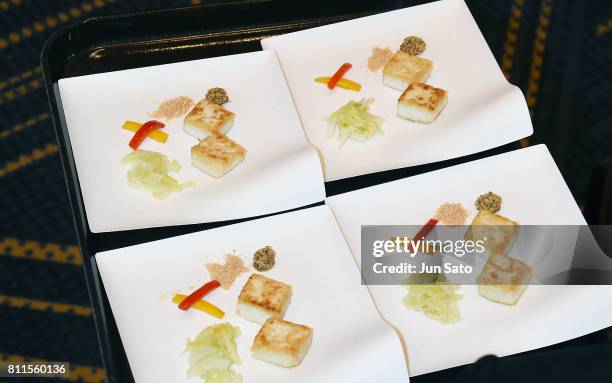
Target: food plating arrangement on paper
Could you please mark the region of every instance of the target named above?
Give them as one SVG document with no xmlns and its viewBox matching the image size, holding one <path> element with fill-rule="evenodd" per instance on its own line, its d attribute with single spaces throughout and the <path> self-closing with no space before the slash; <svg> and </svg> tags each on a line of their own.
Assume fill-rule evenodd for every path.
<svg viewBox="0 0 612 383">
<path fill-rule="evenodd" d="M 537 145 L 382 184 L 376 173 L 463 157 L 511 143 L 533 134 L 529 113 L 523 94 L 505 79 L 464 1 L 443 0 L 431 3 L 262 39 L 260 51 L 59 79 L 58 89 L 83 204 L 88 235 L 249 219 L 255 219 L 168 238 L 92 253 L 132 372 L 136 381 L 210 383 L 407 382 L 411 376 L 469 363 L 486 354 L 509 355 L 571 339 L 612 323 L 599 299 L 611 290 L 582 286 L 571 291 L 563 286 L 532 286 L 534 265 L 511 254 L 521 224 L 586 224 L 546 146 Z M 426 239 L 443 228 L 464 227 L 461 238 L 483 243 L 487 252 L 471 286 L 457 284 L 442 272 L 419 273 L 412 282 L 386 286 L 362 282 L 361 226 L 420 225 L 414 240 Z M 326 195 L 325 182 L 360 176 L 369 177 L 374 185 L 333 196 Z M 537 337 L 533 332 L 549 324 L 552 315 L 568 317 L 575 327 L 555 323 L 556 332 Z M 526 334 L 523 340 L 509 340 L 509 327 Z M 532 199 L 534 189 L 547 197 L 538 206 Z M 578 301 L 591 311 L 569 310 Z M 376 365 L 375 370 L 359 371 L 358 365 Z M 98 110 L 104 110 L 99 119 L 90 119 Z M 421 254 L 437 254 L 426 246 Z"/>
</svg>

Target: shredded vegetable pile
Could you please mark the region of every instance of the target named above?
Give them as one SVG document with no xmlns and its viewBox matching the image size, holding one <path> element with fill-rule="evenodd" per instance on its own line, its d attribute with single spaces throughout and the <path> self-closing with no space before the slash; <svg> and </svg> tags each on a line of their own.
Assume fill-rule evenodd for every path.
<svg viewBox="0 0 612 383">
<path fill-rule="evenodd" d="M 228 323 L 224 323 L 205 327 L 194 340 L 187 340 L 186 352 L 189 352 L 189 368 L 187 372 L 187 377 L 199 376 L 207 383 L 242 383 L 242 376 L 231 369 L 232 364 L 240 364 L 240 359 L 237 353 L 237 348 L 235 340 L 240 334 L 239 328 L 235 327 Z"/>
<path fill-rule="evenodd" d="M 459 286 L 449 284 L 443 276 L 432 283 L 436 284 L 417 284 L 405 286 L 408 291 L 408 295 L 403 298 L 402 303 L 408 308 L 423 312 L 428 317 L 444 324 L 454 323 L 462 320 L 458 302 L 462 299 L 463 295 L 455 293 L 459 288 Z"/>
<path fill-rule="evenodd" d="M 367 141 L 376 134 L 384 135 L 381 126 L 385 120 L 380 117 L 375 116 L 369 113 L 369 106 L 374 102 L 373 98 L 359 100 L 359 102 L 351 101 L 326 118 L 327 124 L 327 138 L 333 138 L 337 127 L 338 131 L 338 138 L 341 148 L 349 138 L 359 141 Z"/>
<path fill-rule="evenodd" d="M 149 192 L 156 198 L 163 199 L 173 192 L 180 192 L 187 188 L 196 186 L 194 182 L 179 183 L 176 179 L 168 175 L 169 172 L 177 172 L 181 169 L 181 165 L 175 160 L 171 162 L 163 155 L 156 152 L 140 150 L 135 150 L 122 159 L 123 163 L 132 166 L 127 174 L 128 184 L 133 188 L 143 191 Z"/>
</svg>

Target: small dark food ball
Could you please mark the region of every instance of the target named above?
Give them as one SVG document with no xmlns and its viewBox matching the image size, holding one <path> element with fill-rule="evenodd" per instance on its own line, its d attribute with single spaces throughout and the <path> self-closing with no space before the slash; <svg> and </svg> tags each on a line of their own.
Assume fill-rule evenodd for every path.
<svg viewBox="0 0 612 383">
<path fill-rule="evenodd" d="M 258 271 L 267 271 L 271 269 L 275 264 L 275 256 L 276 254 L 274 249 L 269 246 L 260 249 L 255 252 L 253 260 L 253 267 Z"/>
<path fill-rule="evenodd" d="M 400 50 L 407 53 L 411 55 L 418 55 L 422 53 L 426 48 L 426 44 L 424 40 L 419 37 L 415 36 L 409 36 L 404 39 L 400 47 Z"/>
<path fill-rule="evenodd" d="M 495 213 L 500 210 L 502 203 L 502 198 L 498 195 L 491 192 L 482 195 L 478 197 L 477 201 L 475 203 L 476 208 L 479 210 L 485 210 L 490 212 Z"/>
<path fill-rule="evenodd" d="M 229 101 L 229 98 L 226 91 L 222 88 L 218 87 L 213 88 L 209 89 L 206 95 L 206 99 L 210 101 L 219 105 L 223 105 Z"/>
</svg>

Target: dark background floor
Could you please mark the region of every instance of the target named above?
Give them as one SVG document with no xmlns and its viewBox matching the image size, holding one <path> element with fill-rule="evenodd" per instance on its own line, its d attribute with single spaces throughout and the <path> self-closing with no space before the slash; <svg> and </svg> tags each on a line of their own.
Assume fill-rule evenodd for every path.
<svg viewBox="0 0 612 383">
<path fill-rule="evenodd" d="M 39 57 L 43 44 L 53 32 L 91 16 L 129 11 L 191 5 L 202 1 L 182 0 L 73 0 L 63 1 L 41 0 L 0 0 L 0 350 L 0 360 L 19 361 L 29 359 L 72 362 L 70 381 L 101 382 L 105 377 L 101 362 L 78 250 L 54 134 L 49 118 L 39 65 Z M 535 134 L 521 144 L 547 143 L 578 203 L 590 212 L 597 211 L 599 187 L 592 176 L 605 170 L 611 156 L 612 100 L 612 1 L 556 0 L 466 0 L 500 65 L 510 81 L 523 89 L 533 119 Z M 605 222 L 601 215 L 592 214 L 592 221 Z"/>
</svg>

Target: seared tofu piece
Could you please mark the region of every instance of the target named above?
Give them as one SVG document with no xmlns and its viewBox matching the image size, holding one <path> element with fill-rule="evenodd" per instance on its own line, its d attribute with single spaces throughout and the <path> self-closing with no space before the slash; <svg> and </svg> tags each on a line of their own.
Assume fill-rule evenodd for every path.
<svg viewBox="0 0 612 383">
<path fill-rule="evenodd" d="M 480 210 L 473 220 L 469 228 L 466 232 L 465 239 L 476 241 L 483 240 L 485 248 L 492 252 L 490 253 L 507 254 L 514 243 L 519 229 L 519 224 L 516 222 L 500 215 L 484 210 Z"/>
<path fill-rule="evenodd" d="M 246 156 L 247 150 L 243 147 L 223 134 L 214 133 L 209 136 L 198 144 L 191 148 L 192 165 L 211 176 L 216 178 L 220 178 L 240 163 Z"/>
<path fill-rule="evenodd" d="M 398 107 L 397 112 L 398 116 L 416 122 L 429 123 L 435 120 L 447 104 L 448 97 L 446 90 L 420 83 L 412 83 L 406 89 L 400 97 L 398 101 Z"/>
<path fill-rule="evenodd" d="M 397 51 L 383 69 L 383 84 L 398 90 L 403 91 L 412 83 L 424 83 L 430 75 L 433 69 L 433 62 L 429 60 L 416 56 L 411 55 L 402 51 Z"/>
<path fill-rule="evenodd" d="M 478 289 L 480 295 L 492 301 L 509 305 L 513 305 L 517 303 L 529 284 L 533 277 L 533 273 L 532 268 L 523 262 L 507 255 L 501 254 L 493 253 L 487 260 L 480 275 L 477 279 Z"/>
<path fill-rule="evenodd" d="M 223 106 L 216 104 L 205 99 L 203 99 L 196 104 L 192 110 L 188 113 L 184 119 L 184 131 L 189 134 L 194 136 L 199 139 L 205 138 L 214 133 L 227 133 L 233 127 L 234 119 L 234 113 L 225 109 Z"/>
<path fill-rule="evenodd" d="M 238 298 L 237 310 L 237 314 L 250 321 L 263 324 L 270 318 L 282 319 L 291 300 L 292 292 L 292 287 L 284 283 L 271 279 L 259 274 L 252 274 L 244 286 Z"/>
<path fill-rule="evenodd" d="M 270 318 L 264 324 L 256 336 L 251 349 L 253 358 L 285 367 L 294 367 L 300 364 L 308 351 L 311 345 L 313 337 L 313 329 L 307 326 L 302 325 L 275 318 Z"/>
</svg>

